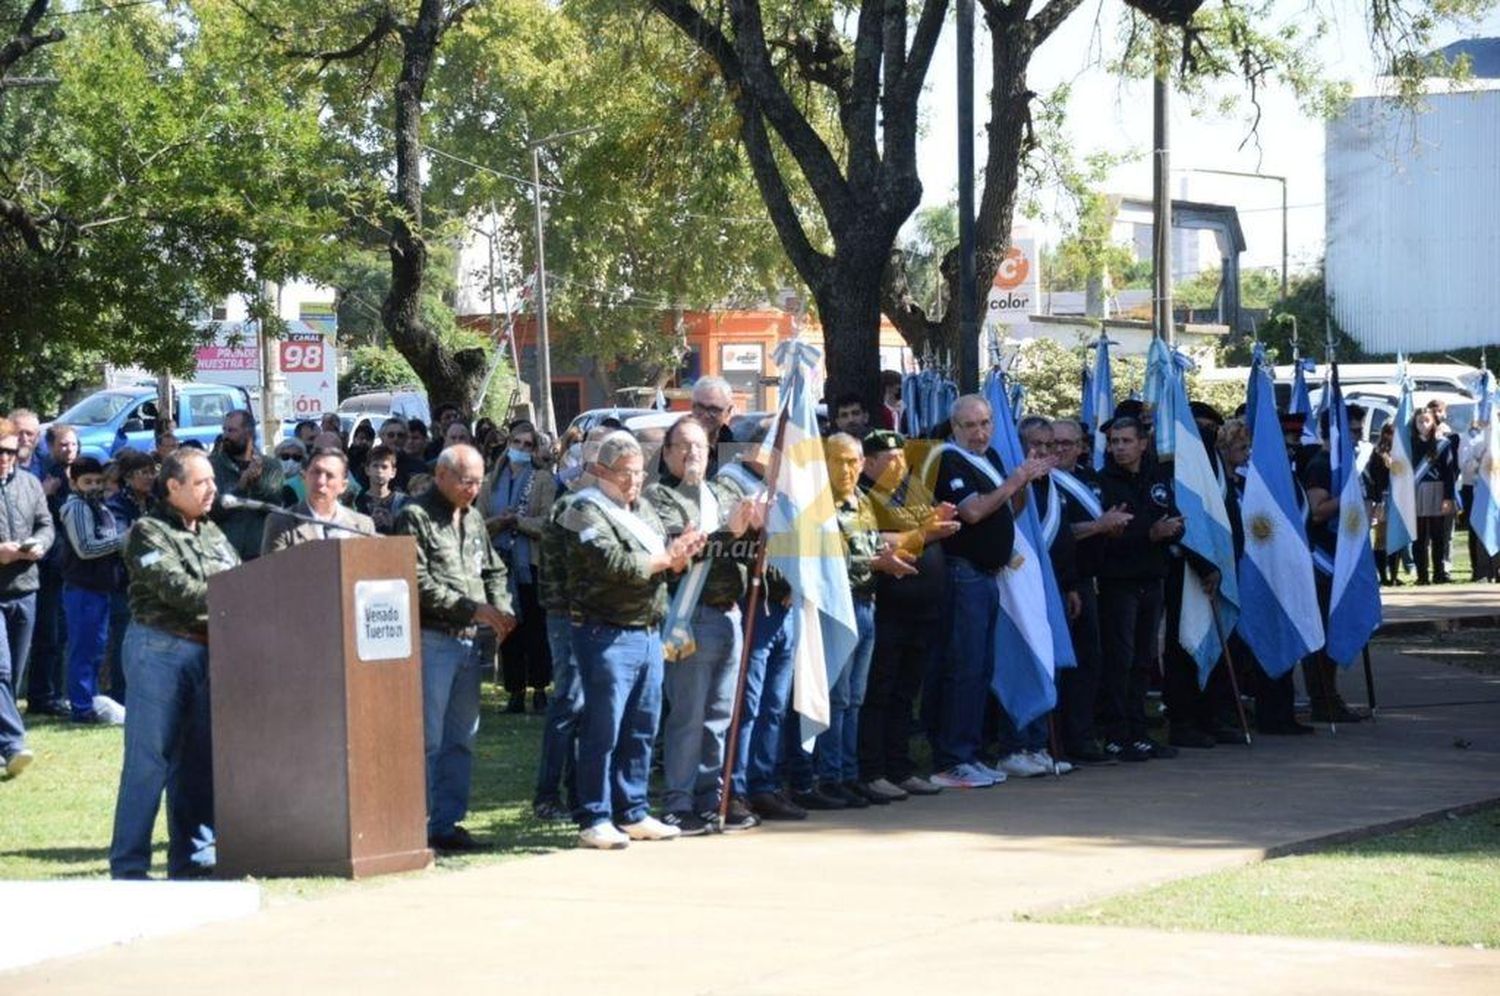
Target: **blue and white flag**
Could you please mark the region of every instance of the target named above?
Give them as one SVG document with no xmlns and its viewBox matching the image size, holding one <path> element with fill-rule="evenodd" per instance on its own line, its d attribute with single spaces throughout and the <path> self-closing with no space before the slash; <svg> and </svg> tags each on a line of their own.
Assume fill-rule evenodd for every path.
<svg viewBox="0 0 1500 996">
<path fill-rule="evenodd" d="M 1055 669 L 1077 666 L 1067 622 L 1066 610 L 1050 559 L 1036 500 L 1028 500 L 1016 521 L 1012 562 L 997 575 L 1000 609 L 995 638 L 993 688 L 1004 709 L 1019 728 L 1052 710 L 1056 704 Z M 1003 373 L 993 370 L 986 384 L 985 395 L 991 406 L 994 423 L 991 444 L 1004 467 L 1014 470 L 1026 459 L 1007 402 L 1008 396 Z"/>
<path fill-rule="evenodd" d="M 821 390 L 815 379 L 821 351 L 797 338 L 781 342 L 773 357 L 782 371 L 780 393 L 784 403 L 779 417 L 785 420 L 766 528 L 767 564 L 779 571 L 791 587 L 794 636 L 794 708 L 801 716 L 801 738 L 806 744 L 830 725 L 829 691 L 847 665 L 858 638 L 847 568 L 845 542 L 840 532 L 816 416 L 816 402 Z"/>
<path fill-rule="evenodd" d="M 1321 440 L 1317 421 L 1318 413 L 1326 406 L 1326 390 L 1316 412 L 1311 405 L 1309 392 L 1306 382 L 1306 372 L 1317 369 L 1315 362 L 1309 359 L 1294 358 L 1293 367 L 1293 382 L 1288 410 L 1292 414 L 1302 414 L 1306 416 L 1302 433 L 1302 444 L 1310 446 L 1321 445 Z"/>
<path fill-rule="evenodd" d="M 1379 585 L 1374 561 L 1369 522 L 1360 476 L 1355 466 L 1354 441 L 1350 434 L 1347 411 L 1339 383 L 1336 364 L 1330 363 L 1324 395 L 1328 400 L 1330 457 L 1332 485 L 1339 504 L 1336 526 L 1336 543 L 1330 608 L 1327 626 L 1327 656 L 1341 667 L 1351 666 L 1380 624 L 1382 615 Z"/>
<path fill-rule="evenodd" d="M 1100 426 L 1112 417 L 1115 404 L 1109 353 L 1110 340 L 1102 332 L 1096 346 L 1094 371 L 1088 380 L 1084 402 L 1084 419 L 1093 435 L 1092 466 L 1097 471 L 1102 470 L 1107 454 L 1107 438 Z"/>
<path fill-rule="evenodd" d="M 1400 387 L 1400 395 L 1393 423 L 1394 427 L 1390 454 L 1389 485 L 1385 503 L 1386 515 L 1385 553 L 1396 553 L 1411 545 L 1417 533 L 1416 498 L 1416 482 L 1411 439 L 1414 410 L 1411 382 L 1404 357 L 1398 357 L 1398 376 Z"/>
<path fill-rule="evenodd" d="M 1262 349 L 1257 345 L 1247 393 L 1255 402 L 1246 415 L 1251 420 L 1252 446 L 1240 508 L 1246 545 L 1239 567 L 1240 616 L 1237 630 L 1268 676 L 1276 678 L 1290 671 L 1301 658 L 1324 645 L 1324 628 L 1316 593 L 1312 560 L 1302 513 L 1297 504 L 1291 468 L 1276 412 L 1273 383 L 1260 361 Z"/>
<path fill-rule="evenodd" d="M 1474 481 L 1473 506 L 1469 511 L 1470 527 L 1490 556 L 1500 555 L 1500 430 L 1494 417 L 1495 403 L 1500 392 L 1490 372 L 1486 370 L 1483 375 L 1478 415 L 1478 419 L 1484 426 L 1479 454 L 1479 462 Z"/>
<path fill-rule="evenodd" d="M 1184 532 L 1178 543 L 1213 565 L 1220 575 L 1217 593 L 1210 597 L 1193 568 L 1184 572 L 1178 641 L 1197 663 L 1200 687 L 1205 686 L 1224 649 L 1219 634 L 1232 632 L 1239 617 L 1239 599 L 1232 531 L 1222 489 L 1189 406 L 1181 362 L 1175 354 L 1169 357 L 1164 380 L 1160 384 L 1156 430 L 1158 454 L 1169 452 L 1173 465 L 1175 503 L 1184 521 Z"/>
</svg>

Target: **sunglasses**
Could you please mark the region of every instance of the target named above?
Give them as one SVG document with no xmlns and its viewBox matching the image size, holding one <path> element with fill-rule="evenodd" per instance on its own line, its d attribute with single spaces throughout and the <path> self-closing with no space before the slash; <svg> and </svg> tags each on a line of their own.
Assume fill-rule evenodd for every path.
<svg viewBox="0 0 1500 996">
<path fill-rule="evenodd" d="M 721 417 L 728 410 L 725 406 L 710 405 L 695 401 L 692 406 L 694 411 L 698 411 L 714 417 Z"/>
<path fill-rule="evenodd" d="M 8 447 L 0 448 L 0 456 L 17 457 L 19 452 L 18 448 Z"/>
</svg>

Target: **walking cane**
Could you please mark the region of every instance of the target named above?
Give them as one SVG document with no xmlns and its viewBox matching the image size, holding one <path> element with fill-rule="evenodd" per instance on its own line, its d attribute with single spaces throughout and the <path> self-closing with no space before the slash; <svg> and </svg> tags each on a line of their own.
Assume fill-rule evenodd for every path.
<svg viewBox="0 0 1500 996">
<path fill-rule="evenodd" d="M 1229 643 L 1225 636 L 1222 623 L 1215 611 L 1211 613 L 1214 619 L 1215 628 L 1222 647 L 1237 712 L 1246 745 L 1251 747 L 1252 743 Z"/>
<path fill-rule="evenodd" d="M 719 807 L 719 825 L 722 830 L 726 822 L 732 795 L 732 776 L 738 744 L 744 697 L 748 678 L 748 667 L 757 613 L 762 597 L 768 549 L 764 524 L 755 563 L 749 579 L 750 586 L 746 604 L 745 630 L 726 744 L 726 750 L 721 776 L 721 797 Z M 768 493 L 773 493 L 782 456 L 781 452 L 788 413 L 783 403 L 775 433 L 771 459 L 765 479 Z"/>
<path fill-rule="evenodd" d="M 1367 643 L 1362 649 L 1363 667 L 1366 687 L 1370 718 L 1373 723 L 1376 719 L 1376 696 L 1372 665 Z"/>
<path fill-rule="evenodd" d="M 1059 758 L 1061 752 L 1055 710 L 1048 713 L 1049 740 L 1051 747 L 1051 754 L 1052 762 L 1051 769 L 1054 777 L 1061 777 Z"/>
</svg>

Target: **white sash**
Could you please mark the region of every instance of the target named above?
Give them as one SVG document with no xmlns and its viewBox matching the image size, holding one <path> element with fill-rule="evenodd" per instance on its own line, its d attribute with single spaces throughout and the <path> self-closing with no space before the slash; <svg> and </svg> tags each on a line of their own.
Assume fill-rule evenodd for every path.
<svg viewBox="0 0 1500 996">
<path fill-rule="evenodd" d="M 601 510 L 615 524 L 627 532 L 653 556 L 662 554 L 665 550 L 664 538 L 653 530 L 636 514 L 620 505 L 604 494 L 596 487 L 590 487 L 577 493 L 578 500 L 588 502 Z"/>
<path fill-rule="evenodd" d="M 1058 533 L 1061 522 L 1061 501 L 1056 482 L 1052 481 L 1052 486 L 1048 488 L 1045 511 L 1041 524 L 1044 541 L 1050 549 Z"/>
<path fill-rule="evenodd" d="M 765 490 L 765 483 L 756 478 L 742 465 L 736 462 L 721 465 L 717 476 L 732 479 L 749 496 L 753 497 Z"/>
<path fill-rule="evenodd" d="M 1051 475 L 1054 485 L 1059 487 L 1084 509 L 1091 519 L 1097 519 L 1103 515 L 1102 505 L 1097 496 L 1088 485 L 1071 473 L 1060 469 L 1053 469 Z"/>
<path fill-rule="evenodd" d="M 998 488 L 1003 485 L 1004 479 L 990 461 L 984 457 L 977 456 L 958 446 L 948 443 L 941 448 L 941 452 L 951 452 L 960 456 L 982 473 Z"/>
<path fill-rule="evenodd" d="M 703 480 L 699 486 L 699 504 L 698 527 L 702 532 L 710 534 L 718 530 L 722 524 L 720 507 L 708 480 Z"/>
</svg>

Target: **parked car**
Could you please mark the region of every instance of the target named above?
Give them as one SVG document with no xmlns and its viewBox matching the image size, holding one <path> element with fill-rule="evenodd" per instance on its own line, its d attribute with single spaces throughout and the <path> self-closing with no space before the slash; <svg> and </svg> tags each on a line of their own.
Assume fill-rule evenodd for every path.
<svg viewBox="0 0 1500 996">
<path fill-rule="evenodd" d="M 424 393 L 414 390 L 394 390 L 351 395 L 340 402 L 338 412 L 347 434 L 360 419 L 367 417 L 373 421 L 378 429 L 379 421 L 395 415 L 405 419 L 417 418 L 431 426 L 431 413 L 427 397 Z"/>
<path fill-rule="evenodd" d="M 101 390 L 86 397 L 59 415 L 54 422 L 73 426 L 78 436 L 81 455 L 106 461 L 118 450 L 127 446 L 149 452 L 155 446 L 154 431 L 158 416 L 158 395 L 155 383 L 143 383 L 138 385 Z M 179 442 L 194 440 L 209 450 L 220 434 L 224 416 L 234 410 L 252 411 L 250 395 L 243 387 L 190 382 L 173 385 L 173 417 Z M 256 441 L 258 448 L 264 439 L 257 424 Z M 41 446 L 45 452 L 45 434 Z"/>
</svg>

